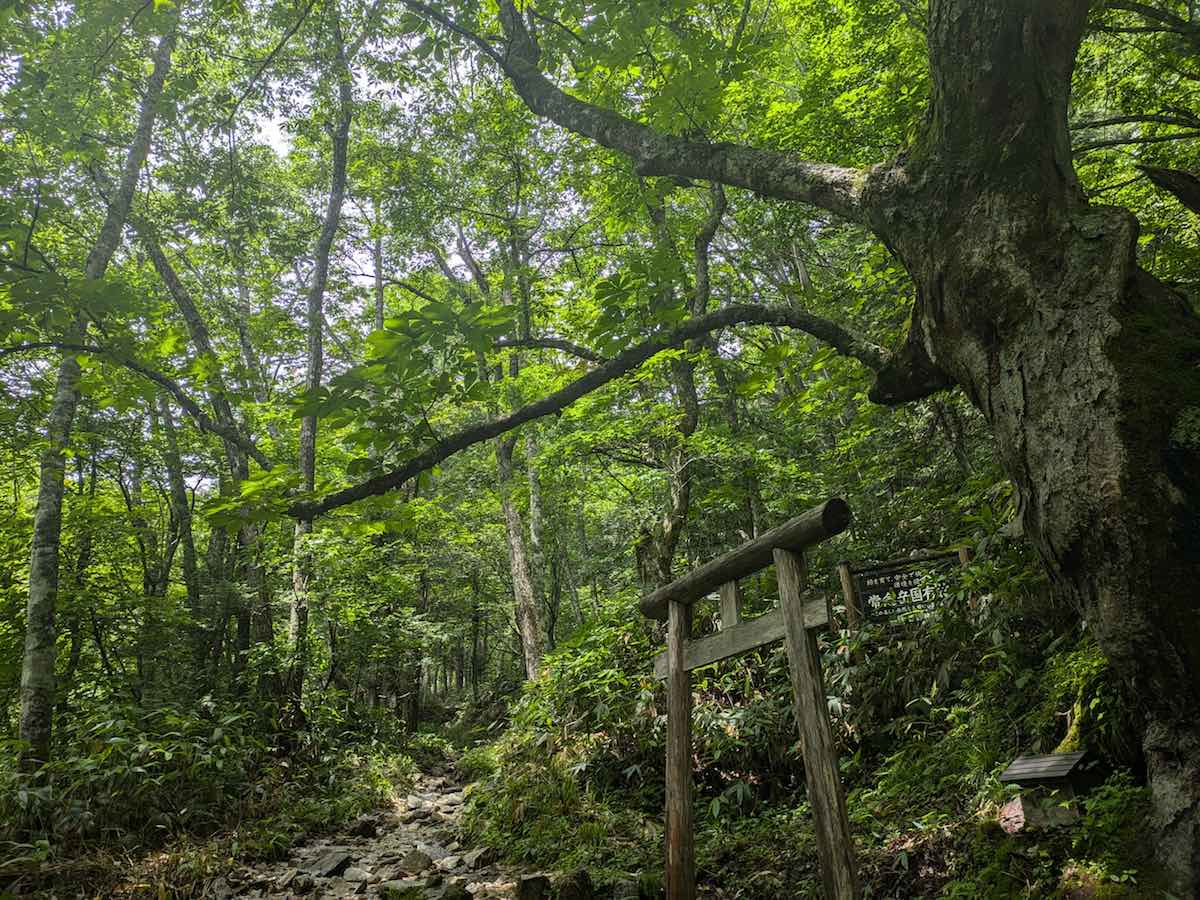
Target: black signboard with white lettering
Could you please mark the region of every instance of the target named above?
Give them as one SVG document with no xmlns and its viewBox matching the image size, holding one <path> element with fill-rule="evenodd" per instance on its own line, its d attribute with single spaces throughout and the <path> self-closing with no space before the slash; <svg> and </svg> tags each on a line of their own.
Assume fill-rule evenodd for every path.
<svg viewBox="0 0 1200 900">
<path fill-rule="evenodd" d="M 958 558 L 957 552 L 922 557 L 911 561 L 900 561 L 873 568 L 858 569 L 854 571 L 855 588 L 861 610 L 867 619 L 900 621 L 917 618 L 930 609 L 942 604 L 949 598 L 943 575 L 946 567 Z"/>
</svg>

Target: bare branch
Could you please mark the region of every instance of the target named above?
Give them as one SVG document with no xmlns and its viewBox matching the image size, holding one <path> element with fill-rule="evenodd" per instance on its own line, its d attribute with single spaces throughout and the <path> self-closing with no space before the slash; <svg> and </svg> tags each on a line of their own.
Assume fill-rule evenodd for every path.
<svg viewBox="0 0 1200 900">
<path fill-rule="evenodd" d="M 1154 30 L 1178 35 L 1188 43 L 1194 52 L 1200 52 L 1200 26 L 1175 14 L 1136 0 L 1108 0 L 1107 9 L 1134 13 L 1147 22 L 1154 23 Z M 1109 26 L 1102 26 L 1102 30 L 1114 30 Z"/>
<path fill-rule="evenodd" d="M 407 281 L 391 279 L 387 279 L 386 283 L 400 287 L 408 291 L 416 296 L 429 302 L 441 302 L 427 292 Z"/>
<path fill-rule="evenodd" d="M 296 20 L 285 32 L 279 41 L 255 71 L 248 84 L 233 105 L 226 119 L 227 124 L 232 122 L 241 105 L 257 87 L 258 79 L 272 63 L 306 19 L 314 6 L 316 0 L 309 1 Z"/>
<path fill-rule="evenodd" d="M 1070 128 L 1074 130 L 1081 130 L 1127 124 L 1153 123 L 1173 125 L 1190 128 L 1200 128 L 1200 118 L 1188 115 L 1152 114 L 1136 115 L 1117 116 L 1105 119 L 1089 120 L 1071 123 Z"/>
</svg>

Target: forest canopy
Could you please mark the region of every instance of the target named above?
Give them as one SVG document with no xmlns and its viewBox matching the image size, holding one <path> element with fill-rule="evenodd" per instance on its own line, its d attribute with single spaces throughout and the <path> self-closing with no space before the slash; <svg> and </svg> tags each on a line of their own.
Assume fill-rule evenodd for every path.
<svg viewBox="0 0 1200 900">
<path fill-rule="evenodd" d="M 1190 897 L 1200 883 L 1200 613 L 1193 588 L 1200 573 L 1200 105 L 1200 21 L 1190 0 L 653 0 L 388 0 L 9 2 L 0 5 L 0 534 L 0 890 L 36 891 L 61 880 L 97 895 L 212 891 L 290 852 L 441 778 L 471 783 L 457 839 L 526 872 L 587 869 L 603 896 L 661 892 L 666 702 L 652 665 L 666 632 L 638 611 L 641 597 L 831 497 L 844 498 L 854 516 L 846 533 L 808 550 L 807 577 L 836 613 L 817 641 L 862 883 L 877 896 L 1095 896 L 1099 889 Z M 815 896 L 822 890 L 783 649 L 774 645 L 693 673 L 695 807 L 700 888 L 714 896 Z M 987 825 L 1014 796 L 999 775 L 1017 755 L 1086 750 L 1099 786 L 1070 802 L 1071 824 L 1009 835 Z M 837 568 L 941 552 L 967 563 L 936 570 L 938 604 L 907 621 L 857 620 Z M 770 611 L 780 590 L 770 569 L 741 584 L 746 616 Z M 694 636 L 728 625 L 715 596 L 694 607 Z M 337 874 L 308 886 L 338 897 Z"/>
</svg>

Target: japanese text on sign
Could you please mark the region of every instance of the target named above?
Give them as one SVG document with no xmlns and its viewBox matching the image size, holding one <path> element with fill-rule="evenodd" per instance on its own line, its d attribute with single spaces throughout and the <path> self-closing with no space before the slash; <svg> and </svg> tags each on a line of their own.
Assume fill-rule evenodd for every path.
<svg viewBox="0 0 1200 900">
<path fill-rule="evenodd" d="M 868 618 L 898 620 L 918 617 L 922 613 L 946 601 L 948 593 L 945 583 L 937 576 L 927 563 L 918 567 L 863 572 L 856 576 L 858 596 L 864 613 Z"/>
</svg>

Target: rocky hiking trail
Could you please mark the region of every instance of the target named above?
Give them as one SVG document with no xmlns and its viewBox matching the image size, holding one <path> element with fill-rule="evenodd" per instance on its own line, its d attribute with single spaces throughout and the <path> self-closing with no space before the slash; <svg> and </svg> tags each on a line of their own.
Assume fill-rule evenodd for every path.
<svg viewBox="0 0 1200 900">
<path fill-rule="evenodd" d="M 487 900 L 492 897 L 519 900 L 591 900 L 596 896 L 585 871 L 556 878 L 498 866 L 489 847 L 465 849 L 460 842 L 460 822 L 464 801 L 464 790 L 445 769 L 421 775 L 408 796 L 393 807 L 363 815 L 342 832 L 317 838 L 294 848 L 288 861 L 247 867 L 216 880 L 205 895 L 215 900 L 277 898 L 313 900 L 361 896 L 400 900 Z"/>
</svg>

